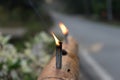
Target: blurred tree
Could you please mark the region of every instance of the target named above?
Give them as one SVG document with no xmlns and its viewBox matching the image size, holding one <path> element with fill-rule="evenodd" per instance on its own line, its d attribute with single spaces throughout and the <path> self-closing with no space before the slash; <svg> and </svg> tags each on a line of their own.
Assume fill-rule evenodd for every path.
<svg viewBox="0 0 120 80">
<path fill-rule="evenodd" d="M 120 0 L 112 0 L 112 4 L 113 8 L 112 6 L 113 11 L 112 9 L 113 15 L 113 16 L 115 19 L 119 19 L 120 21 Z"/>
<path fill-rule="evenodd" d="M 0 5 L 4 6 L 6 9 L 11 10 L 15 8 L 16 7 L 21 7 L 23 9 L 31 9 L 30 3 L 29 2 L 30 0 L 0 0 Z M 42 0 L 31 0 L 33 3 L 37 5 L 39 4 L 39 6 L 41 6 Z"/>
<path fill-rule="evenodd" d="M 30 1 L 33 3 L 35 8 L 39 8 L 39 10 L 41 10 L 42 2 L 44 1 L 40 0 L 0 0 L 0 5 L 4 10 L 6 12 L 9 14 L 11 14 L 12 19 L 13 17 L 18 18 L 19 17 L 24 21 L 26 21 L 27 18 L 28 20 L 30 16 L 33 15 L 34 12 L 33 7 L 32 5 L 31 7 Z"/>
<path fill-rule="evenodd" d="M 83 5 L 84 9 L 84 13 L 87 15 L 90 15 L 91 9 L 91 0 L 83 0 L 84 7 Z"/>
<path fill-rule="evenodd" d="M 108 20 L 112 20 L 112 0 L 107 0 L 107 16 Z"/>
<path fill-rule="evenodd" d="M 42 0 L 0 0 L 0 26 L 7 27 L 24 27 L 28 29 L 28 31 L 27 35 L 31 34 L 29 33 L 34 34 L 42 30 L 47 30 L 50 28 L 48 27 L 52 25 L 52 23 L 53 23 L 51 18 L 48 12 L 44 10 L 46 9 L 43 8 L 44 1 Z"/>
<path fill-rule="evenodd" d="M 99 15 L 100 16 L 104 16 L 105 18 L 106 14 L 106 0 L 92 0 L 92 8 L 93 14 Z"/>
<path fill-rule="evenodd" d="M 62 1 L 65 5 L 65 7 L 66 9 L 64 10 L 70 13 L 84 13 L 83 0 L 62 0 Z"/>
<path fill-rule="evenodd" d="M 120 0 L 62 0 L 62 3 L 65 4 L 65 10 L 63 10 L 69 13 L 80 13 L 89 15 L 90 14 L 96 15 L 100 18 L 109 19 L 107 20 L 112 20 L 112 18 L 117 19 L 119 19 L 120 21 L 120 7 L 119 3 L 120 5 Z"/>
</svg>

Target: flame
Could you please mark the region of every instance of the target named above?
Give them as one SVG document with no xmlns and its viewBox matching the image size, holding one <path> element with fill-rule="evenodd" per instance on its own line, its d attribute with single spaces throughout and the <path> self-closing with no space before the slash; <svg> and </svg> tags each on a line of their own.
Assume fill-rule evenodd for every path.
<svg viewBox="0 0 120 80">
<path fill-rule="evenodd" d="M 65 35 L 68 34 L 69 31 L 65 25 L 61 22 L 59 24 L 60 29 L 61 29 L 63 34 Z"/>
<path fill-rule="evenodd" d="M 60 42 L 57 38 L 53 32 L 52 33 L 52 34 L 55 40 L 56 45 L 60 46 L 58 45 L 60 45 L 59 41 Z"/>
</svg>

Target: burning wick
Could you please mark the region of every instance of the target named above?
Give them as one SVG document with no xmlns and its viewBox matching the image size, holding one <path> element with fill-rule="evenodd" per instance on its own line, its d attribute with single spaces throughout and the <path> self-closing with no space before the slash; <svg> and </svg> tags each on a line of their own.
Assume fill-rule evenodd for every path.
<svg viewBox="0 0 120 80">
<path fill-rule="evenodd" d="M 53 32 L 52 34 L 55 40 L 56 46 L 56 67 L 57 69 L 61 69 L 62 65 L 62 42 L 60 42 L 54 34 Z"/>
<path fill-rule="evenodd" d="M 60 30 L 61 28 L 63 35 L 64 33 L 65 38 L 65 42 L 68 43 L 67 37 L 68 37 L 69 30 L 67 28 L 64 24 L 60 22 L 59 24 Z"/>
</svg>

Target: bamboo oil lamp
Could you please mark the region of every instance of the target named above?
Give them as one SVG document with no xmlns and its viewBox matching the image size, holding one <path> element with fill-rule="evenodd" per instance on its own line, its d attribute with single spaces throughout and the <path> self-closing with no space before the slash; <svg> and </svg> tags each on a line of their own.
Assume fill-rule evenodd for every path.
<svg viewBox="0 0 120 80">
<path fill-rule="evenodd" d="M 67 35 L 63 34 L 66 36 L 67 36 L 65 41 L 63 42 L 62 46 L 61 65 L 60 64 L 59 65 L 58 68 L 56 63 L 58 62 L 59 63 L 59 58 L 60 59 L 59 57 L 57 61 L 57 57 L 59 56 L 55 55 L 53 56 L 48 64 L 43 70 L 41 73 L 41 74 L 38 79 L 39 80 L 79 80 L 80 78 L 80 71 L 79 67 L 80 69 L 78 54 L 78 46 L 77 42 L 72 36 L 68 36 L 68 33 Z M 58 42 L 60 42 L 54 34 L 54 39 L 57 39 L 55 40 L 56 42 L 56 46 L 58 43 L 60 47 L 60 43 Z M 56 49 L 56 54 L 60 53 L 59 52 L 59 50 L 57 53 L 57 46 Z M 66 43 L 66 39 L 67 41 L 69 43 Z M 59 67 L 60 66 L 62 67 Z"/>
</svg>

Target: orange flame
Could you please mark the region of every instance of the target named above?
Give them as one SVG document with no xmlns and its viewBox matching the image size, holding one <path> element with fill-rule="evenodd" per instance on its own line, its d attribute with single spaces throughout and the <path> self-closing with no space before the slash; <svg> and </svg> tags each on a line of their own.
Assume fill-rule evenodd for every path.
<svg viewBox="0 0 120 80">
<path fill-rule="evenodd" d="M 65 35 L 68 34 L 69 31 L 65 25 L 61 22 L 59 24 L 60 29 L 61 29 L 63 34 Z"/>
<path fill-rule="evenodd" d="M 52 33 L 52 34 L 55 40 L 56 45 L 60 46 L 58 45 L 60 45 L 59 41 L 60 42 L 57 38 L 53 32 Z"/>
</svg>

